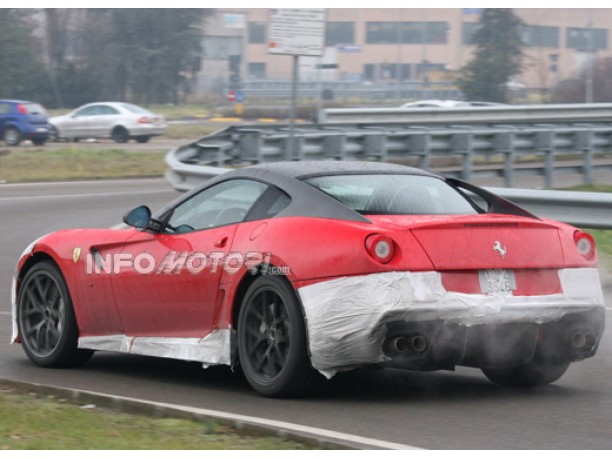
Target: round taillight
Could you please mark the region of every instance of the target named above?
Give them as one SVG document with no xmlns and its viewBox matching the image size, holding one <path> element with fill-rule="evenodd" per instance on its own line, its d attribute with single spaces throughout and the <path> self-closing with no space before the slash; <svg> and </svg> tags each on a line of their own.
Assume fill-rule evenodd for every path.
<svg viewBox="0 0 612 459">
<path fill-rule="evenodd" d="M 595 252 L 595 244 L 593 238 L 588 234 L 577 230 L 574 234 L 574 240 L 578 251 L 585 259 L 590 260 L 594 258 Z"/>
<path fill-rule="evenodd" d="M 366 238 L 366 248 L 369 254 L 377 261 L 384 264 L 389 262 L 393 258 L 395 250 L 393 240 L 386 236 L 375 234 L 376 235 L 371 235 Z"/>
<path fill-rule="evenodd" d="M 151 123 L 151 122 L 150 118 L 146 116 L 143 116 L 138 119 L 138 123 L 142 124 L 146 124 Z"/>
</svg>

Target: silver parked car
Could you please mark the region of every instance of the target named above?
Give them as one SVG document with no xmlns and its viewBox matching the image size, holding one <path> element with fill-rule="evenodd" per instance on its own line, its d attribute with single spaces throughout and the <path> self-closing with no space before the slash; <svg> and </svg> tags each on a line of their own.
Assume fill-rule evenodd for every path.
<svg viewBox="0 0 612 459">
<path fill-rule="evenodd" d="M 77 141 L 81 139 L 96 138 L 110 138 L 119 143 L 124 143 L 132 139 L 140 143 L 147 143 L 152 136 L 164 135 L 166 128 L 165 118 L 161 115 L 155 114 L 137 105 L 121 102 L 98 102 L 88 104 L 80 107 L 67 115 L 52 117 L 49 121 L 52 127 L 53 133 L 52 137 L 56 140 L 65 139 Z"/>
</svg>

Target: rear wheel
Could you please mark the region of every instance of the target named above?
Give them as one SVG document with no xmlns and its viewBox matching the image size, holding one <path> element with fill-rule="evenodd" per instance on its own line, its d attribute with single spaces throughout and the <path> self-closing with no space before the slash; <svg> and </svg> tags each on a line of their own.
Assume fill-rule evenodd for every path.
<svg viewBox="0 0 612 459">
<path fill-rule="evenodd" d="M 563 376 L 569 366 L 569 362 L 551 362 L 536 358 L 528 363 L 507 369 L 481 369 L 487 378 L 496 384 L 501 386 L 512 387 L 528 387 L 553 383 Z"/>
<path fill-rule="evenodd" d="M 150 136 L 136 136 L 135 139 L 138 143 L 146 143 L 150 140 Z"/>
<path fill-rule="evenodd" d="M 308 360 L 305 329 L 300 306 L 292 288 L 285 279 L 271 276 L 263 276 L 254 281 L 247 291 L 241 305 L 238 324 L 238 350 L 241 367 L 248 382 L 260 394 L 272 397 L 282 397 L 304 395 L 311 387 L 316 375 Z"/>
<path fill-rule="evenodd" d="M 18 297 L 17 312 L 17 318 L 19 337 L 25 352 L 34 363 L 44 367 L 58 367 L 75 366 L 83 363 L 91 357 L 94 351 L 77 349 L 78 337 L 78 330 L 70 297 L 63 277 L 56 265 L 48 261 L 43 261 L 33 266 L 27 273 L 22 282 Z"/>
<path fill-rule="evenodd" d="M 129 134 L 127 130 L 123 127 L 119 126 L 114 128 L 111 134 L 112 139 L 116 142 L 119 143 L 126 143 L 129 139 Z"/>
<path fill-rule="evenodd" d="M 10 127 L 4 130 L 4 140 L 7 145 L 12 146 L 16 146 L 20 144 L 22 140 L 22 136 L 21 132 L 17 129 L 13 127 Z"/>
<path fill-rule="evenodd" d="M 33 145 L 40 146 L 44 145 L 46 143 L 46 139 L 32 139 L 32 141 Z"/>
</svg>

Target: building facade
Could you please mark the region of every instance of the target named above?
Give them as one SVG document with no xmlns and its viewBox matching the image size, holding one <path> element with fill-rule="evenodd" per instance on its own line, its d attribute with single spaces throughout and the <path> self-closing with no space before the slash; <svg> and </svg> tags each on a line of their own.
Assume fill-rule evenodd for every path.
<svg viewBox="0 0 612 459">
<path fill-rule="evenodd" d="M 336 8 L 329 8 L 327 12 L 325 55 L 319 58 L 300 58 L 300 81 L 346 81 L 375 82 L 452 80 L 453 74 L 470 60 L 473 54 L 472 35 L 480 19 L 481 9 L 421 8 Z M 575 77 L 591 58 L 612 57 L 612 9 L 599 8 L 589 9 L 520 8 L 513 11 L 526 23 L 521 32 L 526 46 L 525 70 L 514 78 L 516 84 L 530 88 L 550 88 L 559 81 Z M 204 27 L 202 63 L 198 86 L 199 92 L 226 87 L 231 73 L 230 55 L 234 74 L 238 65 L 240 80 L 290 80 L 292 71 L 292 57 L 268 54 L 267 37 L 269 9 L 252 8 L 215 9 L 215 14 L 208 19 Z"/>
</svg>

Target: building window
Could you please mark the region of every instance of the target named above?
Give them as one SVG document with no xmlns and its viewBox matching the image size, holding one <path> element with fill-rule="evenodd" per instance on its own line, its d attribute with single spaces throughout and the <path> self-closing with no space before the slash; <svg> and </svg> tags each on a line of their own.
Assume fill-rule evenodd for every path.
<svg viewBox="0 0 612 459">
<path fill-rule="evenodd" d="M 530 47 L 553 48 L 559 48 L 559 28 L 550 26 L 536 26 L 530 25 L 522 27 L 521 26 L 520 33 L 521 38 L 525 45 Z"/>
<path fill-rule="evenodd" d="M 474 37 L 475 33 L 480 26 L 480 22 L 462 22 L 462 44 L 469 45 L 475 45 Z"/>
<path fill-rule="evenodd" d="M 266 43 L 266 27 L 264 22 L 248 22 L 248 44 L 262 44 Z"/>
<path fill-rule="evenodd" d="M 354 44 L 354 22 L 327 22 L 326 27 L 326 31 L 325 46 L 332 46 L 340 44 Z"/>
<path fill-rule="evenodd" d="M 248 64 L 248 79 L 266 79 L 266 64 L 258 62 L 252 62 Z"/>
<path fill-rule="evenodd" d="M 230 55 L 242 55 L 242 37 L 226 36 L 204 36 L 202 42 L 202 50 L 203 58 L 207 60 L 228 60 Z"/>
<path fill-rule="evenodd" d="M 431 72 L 440 72 L 446 70 L 446 64 L 438 63 L 423 62 L 416 64 L 416 78 L 418 79 L 427 74 L 427 75 Z"/>
<path fill-rule="evenodd" d="M 608 40 L 607 35 L 608 31 L 607 29 L 585 28 L 568 28 L 566 38 L 566 46 L 571 49 L 588 50 L 598 50 L 608 49 L 607 42 Z"/>
<path fill-rule="evenodd" d="M 449 29 L 448 23 L 444 22 L 366 22 L 366 43 L 371 44 L 395 44 L 399 43 L 408 44 L 443 44 L 447 43 L 447 33 Z M 401 23 L 401 30 L 399 27 Z"/>
<path fill-rule="evenodd" d="M 376 79 L 376 64 L 364 64 L 363 69 L 364 80 L 369 81 L 375 81 Z"/>
</svg>

